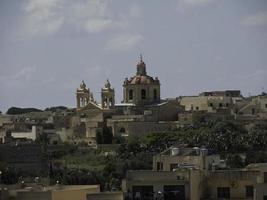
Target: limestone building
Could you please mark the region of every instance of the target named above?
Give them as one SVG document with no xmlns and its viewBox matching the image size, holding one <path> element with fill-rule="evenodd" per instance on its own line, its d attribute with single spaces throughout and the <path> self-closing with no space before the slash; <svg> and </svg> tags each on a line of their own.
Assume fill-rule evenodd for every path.
<svg viewBox="0 0 267 200">
<path fill-rule="evenodd" d="M 185 148 L 181 147 L 179 148 L 173 147 L 153 157 L 153 170 L 133 170 L 127 171 L 126 177 L 123 181 L 122 190 L 131 197 L 134 198 L 138 196 L 145 199 L 153 199 L 153 198 L 173 200 L 177 199 L 182 200 L 191 199 L 195 200 L 206 199 L 214 199 L 218 200 L 223 199 L 236 199 L 253 200 L 251 199 L 263 200 L 267 199 L 267 194 L 266 190 L 267 186 L 267 163 L 261 163 L 251 164 L 244 168 L 236 169 L 230 169 L 226 166 L 224 161 L 220 160 L 219 155 L 213 154 L 206 149 L 196 148 Z"/>
<path fill-rule="evenodd" d="M 123 88 L 123 98 L 122 103 L 115 104 L 115 91 L 108 79 L 101 89 L 101 103 L 97 103 L 94 99 L 92 93 L 90 93 L 90 89 L 86 87 L 86 85 L 83 80 L 79 89 L 76 90 L 77 113 L 74 125 L 78 126 L 85 123 L 85 136 L 92 139 L 96 138 L 96 134 L 102 131 L 108 126 L 114 136 L 142 135 L 147 133 L 168 130 L 176 126 L 172 123 L 177 120 L 177 114 L 181 109 L 177 101 L 173 100 L 173 101 L 162 100 L 160 96 L 160 82 L 158 78 L 153 78 L 147 74 L 146 65 L 141 55 L 136 67 L 136 73 L 133 77 L 125 79 L 122 86 Z"/>
</svg>

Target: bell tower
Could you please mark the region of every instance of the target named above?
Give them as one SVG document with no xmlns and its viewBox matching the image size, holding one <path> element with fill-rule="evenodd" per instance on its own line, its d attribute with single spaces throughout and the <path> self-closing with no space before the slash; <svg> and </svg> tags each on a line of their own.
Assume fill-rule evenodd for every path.
<svg viewBox="0 0 267 200">
<path fill-rule="evenodd" d="M 115 95 L 114 88 L 111 88 L 111 85 L 108 79 L 107 80 L 104 86 L 101 90 L 101 105 L 103 109 L 114 109 L 115 105 Z"/>
<path fill-rule="evenodd" d="M 89 103 L 90 99 L 90 91 L 86 86 L 86 85 L 82 79 L 82 81 L 80 85 L 80 89 L 79 87 L 76 91 L 76 95 L 77 109 L 83 108 L 84 107 Z"/>
</svg>

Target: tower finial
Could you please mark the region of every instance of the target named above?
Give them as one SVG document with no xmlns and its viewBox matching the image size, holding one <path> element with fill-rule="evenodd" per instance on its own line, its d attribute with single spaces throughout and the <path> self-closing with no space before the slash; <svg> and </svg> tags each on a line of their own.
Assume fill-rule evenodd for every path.
<svg viewBox="0 0 267 200">
<path fill-rule="evenodd" d="M 143 60 L 143 57 L 141 53 L 140 55 L 140 62 L 144 61 Z"/>
</svg>

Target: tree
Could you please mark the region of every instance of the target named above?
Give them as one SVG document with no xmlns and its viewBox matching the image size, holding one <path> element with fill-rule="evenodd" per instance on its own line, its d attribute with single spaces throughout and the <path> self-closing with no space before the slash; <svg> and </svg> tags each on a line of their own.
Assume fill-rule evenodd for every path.
<svg viewBox="0 0 267 200">
<path fill-rule="evenodd" d="M 14 115 L 19 114 L 23 114 L 33 112 L 43 112 L 42 110 L 34 108 L 24 108 L 12 107 L 8 109 L 6 113 L 7 114 Z"/>
<path fill-rule="evenodd" d="M 50 111 L 54 112 L 59 111 L 64 111 L 68 109 L 67 107 L 63 106 L 56 106 L 54 107 L 50 107 L 45 109 L 44 111 Z"/>
<path fill-rule="evenodd" d="M 227 165 L 232 168 L 241 168 L 245 166 L 245 163 L 244 163 L 242 158 L 237 154 L 229 154 L 226 159 L 227 161 Z"/>
<path fill-rule="evenodd" d="M 249 130 L 248 135 L 248 141 L 250 145 L 250 148 L 254 150 L 266 150 L 267 148 L 267 124 L 265 123 L 257 123 Z"/>
</svg>

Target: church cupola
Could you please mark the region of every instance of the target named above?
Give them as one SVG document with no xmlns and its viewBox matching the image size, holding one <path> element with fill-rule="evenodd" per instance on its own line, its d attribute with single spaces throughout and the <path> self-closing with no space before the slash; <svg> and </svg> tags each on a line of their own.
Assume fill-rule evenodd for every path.
<svg viewBox="0 0 267 200">
<path fill-rule="evenodd" d="M 140 60 L 138 64 L 137 65 L 137 71 L 136 75 L 146 76 L 147 75 L 146 70 L 146 65 L 142 58 L 142 54 L 140 54 Z"/>
<path fill-rule="evenodd" d="M 154 104 L 160 102 L 160 82 L 158 78 L 154 78 L 146 74 L 146 65 L 144 61 L 143 60 L 142 55 L 140 55 L 140 60 L 137 65 L 137 70 L 136 75 L 130 78 L 125 78 L 124 82 L 123 83 L 123 102 L 126 103 L 131 103 L 137 105 L 145 105 Z"/>
</svg>

